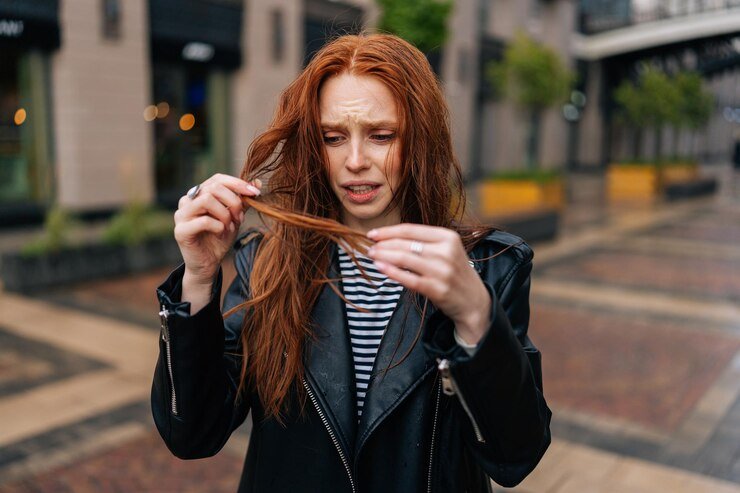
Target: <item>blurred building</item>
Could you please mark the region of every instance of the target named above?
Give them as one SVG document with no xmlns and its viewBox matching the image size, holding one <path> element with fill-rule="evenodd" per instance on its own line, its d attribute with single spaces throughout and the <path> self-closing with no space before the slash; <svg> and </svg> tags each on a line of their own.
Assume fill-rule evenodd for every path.
<svg viewBox="0 0 740 493">
<path fill-rule="evenodd" d="M 740 124 L 740 0 L 580 0 L 578 25 L 571 44 L 573 57 L 577 62 L 582 89 L 586 94 L 588 103 L 580 116 L 573 138 L 574 146 L 569 162 L 591 167 L 626 159 L 651 158 L 656 138 L 660 138 L 664 148 L 680 156 L 692 156 L 704 162 L 730 162 L 733 147 Z M 670 74 L 686 71 L 695 71 L 701 74 L 706 88 L 714 95 L 715 105 L 713 114 L 707 126 L 697 131 L 666 128 L 660 136 L 652 131 L 644 132 L 644 155 L 632 156 L 635 130 L 620 123 L 612 95 L 619 84 L 626 78 L 635 79 L 643 63 L 648 63 Z"/>
<path fill-rule="evenodd" d="M 0 0 L 0 223 L 21 222 L 39 216 L 51 202 L 86 213 L 111 211 L 135 199 L 173 206 L 186 189 L 215 172 L 235 173 L 241 168 L 249 143 L 269 123 L 278 95 L 330 35 L 374 25 L 378 14 L 374 0 Z M 453 137 L 458 156 L 469 177 L 476 178 L 495 170 L 521 167 L 524 155 L 526 119 L 510 102 L 494 100 L 483 76 L 485 64 L 500 58 L 508 41 L 521 29 L 554 49 L 582 76 L 573 101 L 545 112 L 541 135 L 540 160 L 544 167 L 579 166 L 600 167 L 619 156 L 629 135 L 614 122 L 610 91 L 642 59 L 675 53 L 677 48 L 693 47 L 695 59 L 714 61 L 701 66 L 718 98 L 717 117 L 697 147 L 704 155 L 722 158 L 729 152 L 727 107 L 740 114 L 736 58 L 738 46 L 726 19 L 719 30 L 720 18 L 736 18 L 738 0 L 715 0 L 718 11 L 707 11 L 709 3 L 692 0 L 653 2 L 646 0 L 457 0 L 450 22 L 450 36 L 441 53 L 438 69 L 452 111 Z M 685 34 L 656 40 L 644 34 L 663 22 Z M 690 34 L 697 18 L 715 26 L 700 25 L 702 37 Z"/>
<path fill-rule="evenodd" d="M 249 143 L 270 120 L 280 90 L 294 78 L 305 62 L 333 33 L 360 29 L 374 14 L 372 0 L 341 3 L 324 0 L 271 0 L 267 1 L 205 0 L 0 0 L 0 215 L 3 225 L 36 219 L 52 202 L 83 213 L 108 212 L 136 199 L 171 206 L 193 184 L 218 171 L 233 173 L 240 169 Z"/>
</svg>

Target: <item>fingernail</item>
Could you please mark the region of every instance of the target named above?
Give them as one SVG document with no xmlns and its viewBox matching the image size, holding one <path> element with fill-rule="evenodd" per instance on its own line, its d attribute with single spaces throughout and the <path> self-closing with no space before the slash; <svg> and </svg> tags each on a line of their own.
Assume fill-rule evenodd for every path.
<svg viewBox="0 0 740 493">
<path fill-rule="evenodd" d="M 229 230 L 232 232 L 236 231 L 235 230 L 235 226 L 233 222 L 229 224 Z"/>
<path fill-rule="evenodd" d="M 244 219 L 245 214 L 244 213 L 242 210 L 239 215 L 239 222 L 242 223 Z"/>
<path fill-rule="evenodd" d="M 367 235 L 369 238 L 373 238 L 377 236 L 378 233 L 376 229 L 375 229 L 368 231 Z"/>
<path fill-rule="evenodd" d="M 259 189 L 252 185 L 247 184 L 249 185 L 247 185 L 248 190 L 255 194 L 255 196 L 257 196 L 261 193 Z"/>
<path fill-rule="evenodd" d="M 386 268 L 387 266 L 388 265 L 384 262 L 376 260 L 375 262 L 374 262 L 377 268 L 382 269 Z"/>
</svg>

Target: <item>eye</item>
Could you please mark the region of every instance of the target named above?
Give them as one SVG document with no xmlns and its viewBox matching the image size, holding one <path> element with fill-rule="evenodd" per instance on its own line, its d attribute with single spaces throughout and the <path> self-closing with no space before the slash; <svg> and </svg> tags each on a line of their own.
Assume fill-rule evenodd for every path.
<svg viewBox="0 0 740 493">
<path fill-rule="evenodd" d="M 330 145 L 335 145 L 340 143 L 341 142 L 342 136 L 338 135 L 334 135 L 324 134 L 323 136 L 323 140 L 325 144 Z"/>
<path fill-rule="evenodd" d="M 389 142 L 393 140 L 397 134 L 393 133 L 378 133 L 373 135 L 372 134 L 371 139 L 377 142 Z"/>
</svg>

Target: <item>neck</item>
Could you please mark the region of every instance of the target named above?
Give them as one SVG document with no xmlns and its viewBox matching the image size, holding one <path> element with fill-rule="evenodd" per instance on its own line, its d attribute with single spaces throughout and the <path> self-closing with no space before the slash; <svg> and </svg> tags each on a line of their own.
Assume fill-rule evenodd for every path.
<svg viewBox="0 0 740 493">
<path fill-rule="evenodd" d="M 366 219 L 361 219 L 353 217 L 342 217 L 341 222 L 348 227 L 366 234 L 368 232 L 373 229 L 398 224 L 401 222 L 401 214 L 395 209 L 383 215 L 374 218 Z"/>
</svg>

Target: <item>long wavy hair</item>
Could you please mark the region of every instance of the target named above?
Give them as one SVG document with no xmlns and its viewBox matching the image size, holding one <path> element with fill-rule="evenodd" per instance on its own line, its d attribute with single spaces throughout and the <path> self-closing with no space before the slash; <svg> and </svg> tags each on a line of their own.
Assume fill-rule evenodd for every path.
<svg viewBox="0 0 740 493">
<path fill-rule="evenodd" d="M 459 232 L 467 249 L 472 247 L 485 228 L 462 226 L 465 202 L 461 170 L 452 150 L 448 110 L 438 82 L 423 53 L 399 37 L 383 34 L 343 35 L 324 46 L 295 80 L 282 93 L 271 124 L 250 146 L 241 177 L 246 180 L 261 178 L 267 182 L 265 193 L 257 199 L 244 198 L 244 203 L 271 219 L 256 250 L 250 277 L 248 299 L 226 315 L 245 308 L 241 338 L 242 360 L 240 391 L 247 385 L 257 392 L 266 414 L 279 419 L 287 408 L 292 390 L 303 400 L 304 345 L 313 334 L 309 315 L 326 283 L 332 241 L 348 246 L 350 251 L 368 244 L 367 237 L 340 224 L 341 204 L 330 185 L 320 120 L 319 95 L 324 81 L 341 74 L 376 77 L 391 91 L 397 103 L 399 124 L 397 141 L 401 147 L 400 178 L 390 206 L 399 208 L 401 221 L 452 228 Z"/>
</svg>

